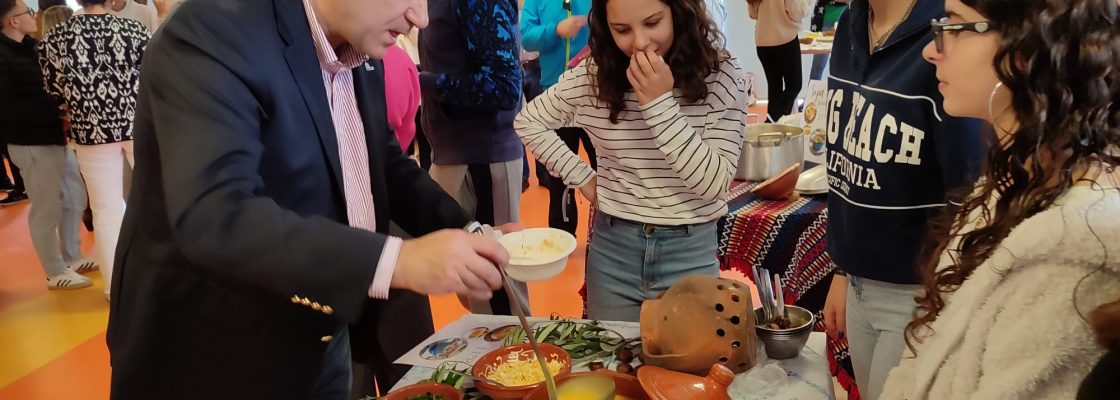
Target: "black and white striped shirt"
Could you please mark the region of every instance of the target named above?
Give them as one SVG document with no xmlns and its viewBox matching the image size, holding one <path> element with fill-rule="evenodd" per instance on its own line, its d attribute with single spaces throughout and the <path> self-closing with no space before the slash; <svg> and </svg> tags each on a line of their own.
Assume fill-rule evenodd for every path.
<svg viewBox="0 0 1120 400">
<path fill-rule="evenodd" d="M 626 95 L 626 107 L 619 115 L 619 124 L 612 124 L 609 119 L 610 109 L 595 99 L 591 88 L 594 65 L 589 59 L 564 74 L 557 83 L 528 105 L 516 118 L 515 127 L 522 140 L 538 160 L 570 187 L 581 187 L 597 175 L 596 193 L 599 210 L 616 217 L 650 224 L 679 225 L 710 222 L 727 214 L 726 196 L 738 162 L 741 149 L 747 103 L 746 80 L 737 59 L 731 58 L 720 63 L 720 70 L 707 78 L 709 95 L 698 103 L 686 104 L 677 89 L 641 107 L 632 91 Z M 594 171 L 565 146 L 553 130 L 561 127 L 579 127 L 587 130 L 596 148 L 598 171 Z"/>
</svg>

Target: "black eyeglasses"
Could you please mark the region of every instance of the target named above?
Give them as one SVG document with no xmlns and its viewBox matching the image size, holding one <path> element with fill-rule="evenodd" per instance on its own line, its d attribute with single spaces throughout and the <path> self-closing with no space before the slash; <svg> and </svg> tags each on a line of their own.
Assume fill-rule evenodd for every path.
<svg viewBox="0 0 1120 400">
<path fill-rule="evenodd" d="M 29 16 L 34 17 L 36 16 L 36 11 L 32 9 L 28 8 L 27 11 L 13 15 L 12 18 L 16 18 L 25 14 L 31 15 Z"/>
<path fill-rule="evenodd" d="M 987 21 L 964 23 L 949 23 L 947 18 L 935 19 L 931 21 L 931 28 L 936 49 L 940 53 L 944 53 L 944 32 L 958 32 L 965 31 L 979 33 L 985 33 L 996 29 L 991 22 Z"/>
</svg>

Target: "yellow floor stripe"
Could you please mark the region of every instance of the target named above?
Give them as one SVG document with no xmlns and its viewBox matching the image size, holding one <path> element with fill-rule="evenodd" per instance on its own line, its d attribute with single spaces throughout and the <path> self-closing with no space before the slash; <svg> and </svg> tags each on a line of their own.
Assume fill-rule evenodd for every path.
<svg viewBox="0 0 1120 400">
<path fill-rule="evenodd" d="M 41 367 L 105 330 L 108 316 L 108 303 L 105 298 L 99 272 L 88 275 L 94 279 L 94 286 L 82 289 L 49 291 L 0 312 L 0 373 L 0 387 L 4 387 Z"/>
</svg>

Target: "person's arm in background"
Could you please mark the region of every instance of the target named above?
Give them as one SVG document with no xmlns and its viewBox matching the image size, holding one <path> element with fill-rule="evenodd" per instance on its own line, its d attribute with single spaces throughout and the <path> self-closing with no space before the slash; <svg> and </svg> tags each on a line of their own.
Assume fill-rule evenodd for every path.
<svg viewBox="0 0 1120 400">
<path fill-rule="evenodd" d="M 519 58 L 520 48 L 517 38 L 516 12 L 510 2 L 503 0 L 463 0 L 456 11 L 460 20 L 468 53 L 467 64 L 473 67 L 470 72 L 460 75 L 444 73 L 420 72 L 420 83 L 423 90 L 431 92 L 439 100 L 447 104 L 458 107 L 512 110 L 520 105 L 522 77 Z"/>
<path fill-rule="evenodd" d="M 178 0 L 152 0 L 156 10 L 156 12 L 154 16 L 153 33 L 158 29 L 170 14 L 174 7 L 178 4 Z"/>
<path fill-rule="evenodd" d="M 807 16 L 811 6 L 808 2 L 812 0 L 784 0 L 786 13 L 790 20 L 795 22 L 799 22 Z"/>
<path fill-rule="evenodd" d="M 587 25 L 588 17 L 584 15 L 573 15 L 560 21 L 547 20 L 540 12 L 539 0 L 526 0 L 527 6 L 522 7 L 522 12 L 520 22 L 520 27 L 522 34 L 522 44 L 527 51 L 545 51 L 553 47 L 563 45 L 564 41 L 577 35 Z"/>
<path fill-rule="evenodd" d="M 135 61 L 136 65 L 138 71 L 143 63 L 146 50 L 151 38 L 151 32 L 144 26 L 137 21 L 133 21 L 137 23 L 132 27 L 137 30 L 136 41 L 135 47 L 137 52 Z"/>
<path fill-rule="evenodd" d="M 54 41 L 48 40 L 44 40 L 39 43 L 38 50 L 38 57 L 44 80 L 44 88 L 47 93 L 55 98 L 62 99 L 62 71 L 61 73 L 62 60 L 59 59 L 57 45 Z"/>
<path fill-rule="evenodd" d="M 536 52 L 542 51 L 554 46 L 562 44 L 562 40 L 557 34 L 557 26 L 560 21 L 544 21 L 539 12 L 539 2 L 543 0 L 525 0 L 521 10 L 519 26 L 522 36 L 522 44 L 525 50 Z"/>
<path fill-rule="evenodd" d="M 415 118 L 420 102 L 420 92 L 417 69 L 406 52 L 398 46 L 390 46 L 386 51 L 384 58 L 386 112 L 388 121 L 395 134 L 401 148 L 404 152 L 412 142 L 416 133 Z"/>
</svg>

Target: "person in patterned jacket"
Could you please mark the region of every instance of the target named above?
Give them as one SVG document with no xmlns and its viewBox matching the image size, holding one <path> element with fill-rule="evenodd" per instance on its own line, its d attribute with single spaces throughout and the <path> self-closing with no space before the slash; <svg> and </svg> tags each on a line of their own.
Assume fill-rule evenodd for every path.
<svg viewBox="0 0 1120 400">
<path fill-rule="evenodd" d="M 105 283 L 105 294 L 108 299 L 116 246 L 125 209 L 123 198 L 123 171 L 125 159 L 133 165 L 132 143 L 133 119 L 135 115 L 141 61 L 150 36 L 147 28 L 139 22 L 111 15 L 103 0 L 80 0 L 84 13 L 72 17 L 47 32 L 39 48 L 39 57 L 47 92 L 62 100 L 71 117 L 71 139 L 76 145 L 79 168 L 86 182 L 96 235 L 94 253 Z"/>
<path fill-rule="evenodd" d="M 521 108 L 522 80 L 517 3 L 513 0 L 431 0 L 428 4 L 430 26 L 420 32 L 420 79 L 423 109 L 423 131 L 432 146 L 431 177 L 479 222 L 495 226 L 518 222 L 524 149 L 513 127 L 513 120 Z M 475 313 L 510 315 L 511 309 L 504 293 L 496 293 L 489 302 L 474 302 L 468 306 Z M 523 300 L 527 299 L 527 289 L 521 284 L 516 290 Z"/>
</svg>

